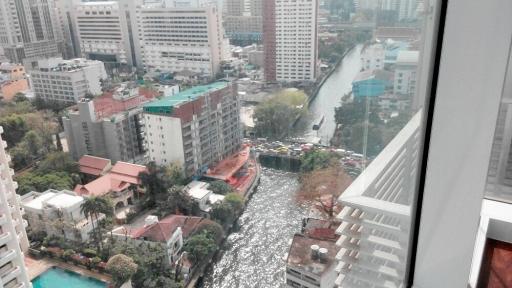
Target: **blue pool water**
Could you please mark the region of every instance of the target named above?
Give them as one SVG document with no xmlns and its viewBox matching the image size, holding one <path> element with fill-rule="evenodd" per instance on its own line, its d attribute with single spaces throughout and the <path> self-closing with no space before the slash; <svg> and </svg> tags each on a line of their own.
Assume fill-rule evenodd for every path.
<svg viewBox="0 0 512 288">
<path fill-rule="evenodd" d="M 101 281 L 90 277 L 82 276 L 80 274 L 70 271 L 61 269 L 56 267 L 52 267 L 42 274 L 32 280 L 33 288 L 98 288 L 106 288 L 107 284 Z"/>
</svg>

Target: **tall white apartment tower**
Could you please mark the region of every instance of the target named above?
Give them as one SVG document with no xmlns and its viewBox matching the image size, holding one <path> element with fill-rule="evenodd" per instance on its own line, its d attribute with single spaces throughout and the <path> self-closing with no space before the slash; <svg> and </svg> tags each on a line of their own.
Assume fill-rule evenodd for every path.
<svg viewBox="0 0 512 288">
<path fill-rule="evenodd" d="M 224 42 L 224 32 L 221 21 L 220 12 L 217 7 L 213 5 L 204 7 L 186 8 L 169 7 L 164 3 L 161 5 L 147 5 L 138 9 L 137 16 L 139 31 L 139 38 L 145 70 L 154 71 L 177 72 L 187 70 L 208 78 L 213 78 L 220 69 L 220 63 L 223 58 Z"/>
<path fill-rule="evenodd" d="M 271 0 L 264 0 L 263 11 L 263 41 L 265 46 L 265 77 L 267 81 L 280 81 L 284 82 L 301 81 L 315 81 L 318 69 L 318 47 L 317 26 L 318 4 L 318 0 L 283 0 L 279 1 Z"/>
<path fill-rule="evenodd" d="M 32 287 L 24 263 L 24 253 L 28 248 L 28 241 L 25 229 L 26 221 L 22 219 L 22 212 L 20 208 L 19 198 L 15 191 L 17 184 L 12 178 L 14 171 L 9 168 L 10 157 L 5 153 L 6 142 L 2 141 L 0 136 L 0 238 L 0 287 L 13 287 L 17 288 Z M 0 125 L 0 134 L 4 132 Z"/>
<path fill-rule="evenodd" d="M 42 0 L 2 0 L 0 3 L 0 45 L 4 50 L 5 55 L 12 63 L 21 63 L 25 58 L 34 59 L 59 55 L 62 48 L 62 34 L 56 20 L 55 5 L 54 1 Z"/>
</svg>

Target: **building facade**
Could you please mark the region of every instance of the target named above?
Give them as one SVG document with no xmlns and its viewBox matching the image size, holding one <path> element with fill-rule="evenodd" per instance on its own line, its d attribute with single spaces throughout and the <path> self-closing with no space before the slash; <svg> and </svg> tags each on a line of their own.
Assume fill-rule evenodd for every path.
<svg viewBox="0 0 512 288">
<path fill-rule="evenodd" d="M 29 244 L 25 229 L 27 223 L 22 218 L 22 212 L 18 197 L 15 191 L 17 184 L 12 178 L 14 171 L 9 168 L 10 156 L 5 153 L 6 142 L 2 141 L 0 136 L 0 143 L 2 146 L 0 149 L 0 213 L 0 276 L 2 280 L 2 287 L 30 288 L 31 286 L 25 265 L 24 258 L 24 253 L 28 250 Z M 3 133 L 2 127 L 0 127 L 0 134 Z"/>
<path fill-rule="evenodd" d="M 82 56 L 90 59 L 103 61 L 113 68 L 125 65 L 136 66 L 135 44 L 133 34 L 132 23 L 135 19 L 130 5 L 125 3 L 127 1 L 102 1 L 98 2 L 82 2 L 75 5 L 74 13 L 77 35 Z"/>
<path fill-rule="evenodd" d="M 224 34 L 219 11 L 215 6 L 210 6 L 194 8 L 182 8 L 168 7 L 164 5 L 159 6 L 142 6 L 137 13 L 137 17 L 142 58 L 144 66 L 147 71 L 177 72 L 186 70 L 203 75 L 211 79 L 220 71 L 220 63 L 223 59 L 223 55 L 225 47 Z"/>
<path fill-rule="evenodd" d="M 384 48 L 382 44 L 375 44 L 365 48 L 361 53 L 362 69 L 367 70 L 380 69 L 384 69 L 384 64 L 385 52 Z"/>
<path fill-rule="evenodd" d="M 262 13 L 262 0 L 227 0 L 225 3 L 225 13 L 223 17 L 223 21 L 226 34 L 231 40 L 240 44 L 244 43 L 247 44 L 257 42 L 261 43 L 262 39 L 263 20 Z"/>
<path fill-rule="evenodd" d="M 38 0 L 6 0 L 0 2 L 0 44 L 3 48 L 6 56 L 12 63 L 21 63 L 26 59 L 30 60 L 49 57 L 59 56 L 62 49 L 62 34 L 56 20 L 55 5 L 54 1 Z"/>
<path fill-rule="evenodd" d="M 416 77 L 418 65 L 419 55 L 419 51 L 402 51 L 398 53 L 397 61 L 395 65 L 394 88 L 394 93 L 401 95 L 413 95 L 416 91 Z"/>
<path fill-rule="evenodd" d="M 77 160 L 85 154 L 111 159 L 113 163 L 117 161 L 138 162 L 143 161 L 145 156 L 144 139 L 144 120 L 142 116 L 142 104 L 151 100 L 159 94 L 157 92 L 130 86 L 125 84 L 114 91 L 106 92 L 100 97 L 95 98 L 94 100 L 84 99 L 75 106 L 67 110 L 67 114 L 63 119 L 64 129 L 70 153 L 73 158 Z"/>
<path fill-rule="evenodd" d="M 69 104 L 76 103 L 88 94 L 97 95 L 102 93 L 102 86 L 101 81 L 107 78 L 106 71 L 103 62 L 78 58 L 70 60 L 62 60 L 62 58 L 50 58 L 37 61 L 30 74 L 35 95 L 45 100 L 49 100 Z"/>
<path fill-rule="evenodd" d="M 280 81 L 284 82 L 303 81 L 315 81 L 317 76 L 318 68 L 318 41 L 317 37 L 318 29 L 317 25 L 318 11 L 318 1 L 314 0 L 305 0 L 293 1 L 289 0 L 277 1 L 265 0 L 263 5 L 264 13 L 263 35 L 265 48 L 265 77 L 266 81 Z"/>
<path fill-rule="evenodd" d="M 194 87 L 172 96 L 144 105 L 144 113 L 145 133 L 148 156 L 150 161 L 154 161 L 160 165 L 168 165 L 172 163 L 178 163 L 182 165 L 187 175 L 205 172 L 210 165 L 237 151 L 240 147 L 241 141 L 240 108 L 236 85 L 226 82 L 216 82 L 211 84 Z"/>
<path fill-rule="evenodd" d="M 81 208 L 84 198 L 80 196 L 76 196 L 73 192 L 65 190 L 59 191 L 51 189 L 42 193 L 36 192 L 31 192 L 21 197 L 22 205 L 25 211 L 25 217 L 31 230 L 37 232 L 42 231 L 46 232 L 48 236 L 60 236 L 73 241 L 86 242 L 89 238 L 89 234 L 96 225 L 96 219 L 92 223 L 87 216 L 82 213 Z"/>
</svg>

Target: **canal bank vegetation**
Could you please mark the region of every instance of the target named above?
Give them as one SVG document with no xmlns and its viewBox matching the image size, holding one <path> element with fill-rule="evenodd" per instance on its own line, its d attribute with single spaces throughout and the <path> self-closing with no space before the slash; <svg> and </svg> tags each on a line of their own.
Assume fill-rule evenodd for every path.
<svg viewBox="0 0 512 288">
<path fill-rule="evenodd" d="M 336 38 L 329 38 L 325 39 L 321 38 L 319 40 L 319 58 L 323 61 L 329 63 L 336 63 L 341 60 L 345 52 L 353 47 L 358 44 L 364 43 L 370 40 L 372 36 L 372 33 L 368 31 L 344 31 L 342 32 L 338 32 Z"/>
<path fill-rule="evenodd" d="M 255 132 L 258 137 L 263 137 L 273 139 L 283 139 L 291 134 L 293 125 L 297 119 L 307 113 L 307 96 L 304 91 L 287 89 L 279 92 L 269 99 L 259 104 L 254 111 Z"/>
<path fill-rule="evenodd" d="M 296 195 L 296 198 L 299 203 L 312 203 L 314 208 L 325 218 L 333 218 L 337 211 L 336 200 L 341 194 L 351 183 L 352 179 L 344 170 L 340 163 L 340 155 L 334 152 L 318 149 L 313 149 L 301 156 L 301 172 L 299 176 L 300 189 Z"/>
</svg>

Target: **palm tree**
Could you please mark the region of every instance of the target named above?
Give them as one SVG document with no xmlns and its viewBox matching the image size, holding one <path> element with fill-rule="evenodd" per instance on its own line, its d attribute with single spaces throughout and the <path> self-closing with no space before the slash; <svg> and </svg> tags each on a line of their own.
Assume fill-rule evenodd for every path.
<svg viewBox="0 0 512 288">
<path fill-rule="evenodd" d="M 96 197 L 86 197 L 84 201 L 81 205 L 81 213 L 82 213 L 88 218 L 90 218 L 92 227 L 93 234 L 97 232 L 94 231 L 96 231 L 94 223 L 94 214 L 96 213 L 97 205 Z M 98 253 L 100 248 L 98 245 L 97 247 Z"/>
<path fill-rule="evenodd" d="M 107 216 L 113 216 L 113 207 L 112 202 L 110 198 L 104 197 L 98 197 L 94 196 L 92 197 L 87 197 L 81 206 L 81 211 L 85 216 L 90 218 L 93 229 L 93 233 L 95 233 L 95 237 L 98 242 L 98 253 L 102 248 L 102 244 L 100 227 L 98 219 L 99 219 L 99 214 L 103 214 Z M 94 222 L 96 222 L 96 226 L 95 228 Z"/>
</svg>

